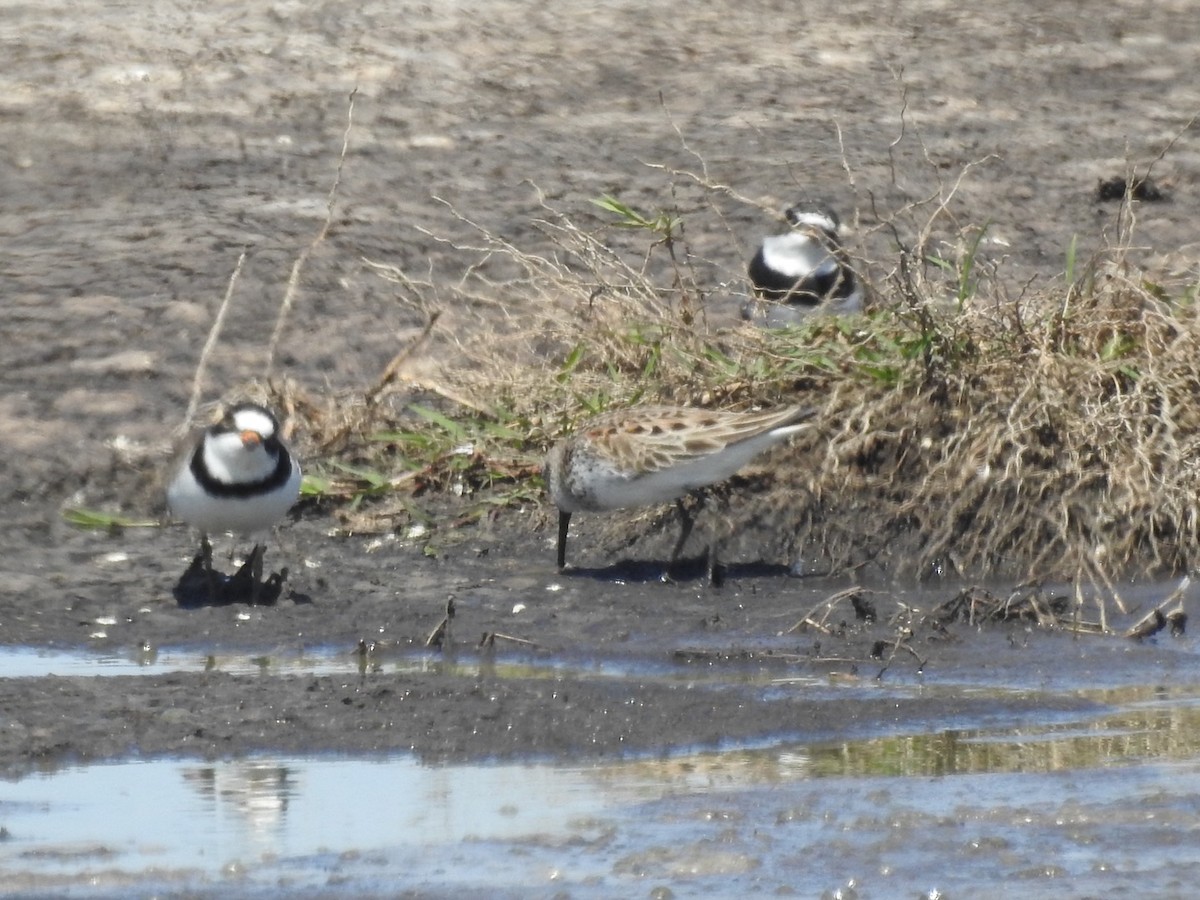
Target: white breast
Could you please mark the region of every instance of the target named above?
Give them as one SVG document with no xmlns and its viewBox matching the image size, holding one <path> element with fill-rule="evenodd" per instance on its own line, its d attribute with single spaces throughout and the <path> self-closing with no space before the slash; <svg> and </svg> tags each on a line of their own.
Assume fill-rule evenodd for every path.
<svg viewBox="0 0 1200 900">
<path fill-rule="evenodd" d="M 820 272 L 831 272 L 837 267 L 837 262 L 823 244 L 803 234 L 792 233 L 766 237 L 762 243 L 762 259 L 766 266 L 784 276 L 798 279 Z"/>
</svg>

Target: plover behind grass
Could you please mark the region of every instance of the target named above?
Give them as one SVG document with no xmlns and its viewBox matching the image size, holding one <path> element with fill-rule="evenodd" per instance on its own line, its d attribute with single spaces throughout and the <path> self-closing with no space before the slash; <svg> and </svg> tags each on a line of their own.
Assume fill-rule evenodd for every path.
<svg viewBox="0 0 1200 900">
<path fill-rule="evenodd" d="M 805 202 L 788 208 L 784 213 L 790 227 L 786 233 L 765 237 L 747 269 L 755 294 L 742 308 L 742 317 L 770 328 L 784 327 L 797 324 L 813 312 L 848 313 L 860 311 L 863 303 L 863 290 L 840 243 L 840 221 L 832 209 L 821 203 Z"/>
</svg>

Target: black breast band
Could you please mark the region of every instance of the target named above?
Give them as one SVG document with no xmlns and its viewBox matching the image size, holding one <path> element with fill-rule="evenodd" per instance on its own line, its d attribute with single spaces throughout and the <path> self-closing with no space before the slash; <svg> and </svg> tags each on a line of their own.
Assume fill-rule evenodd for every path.
<svg viewBox="0 0 1200 900">
<path fill-rule="evenodd" d="M 280 445 L 278 449 L 278 462 L 274 470 L 267 476 L 261 480 L 245 483 L 232 483 L 220 481 L 214 477 L 205 464 L 203 456 L 205 442 L 201 441 L 192 455 L 190 466 L 191 472 L 206 492 L 214 496 L 230 498 L 246 498 L 268 493 L 285 485 L 291 475 L 292 461 L 287 449 Z"/>
</svg>

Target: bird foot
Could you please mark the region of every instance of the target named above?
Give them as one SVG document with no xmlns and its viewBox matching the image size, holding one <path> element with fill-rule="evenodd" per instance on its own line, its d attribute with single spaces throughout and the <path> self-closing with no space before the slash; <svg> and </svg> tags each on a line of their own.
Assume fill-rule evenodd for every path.
<svg viewBox="0 0 1200 900">
<path fill-rule="evenodd" d="M 179 604 L 186 607 L 230 605 L 236 603 L 245 603 L 251 605 L 273 605 L 279 599 L 288 576 L 287 568 L 271 573 L 264 580 L 262 576 L 265 547 L 257 544 L 242 566 L 231 576 L 212 568 L 212 545 L 205 539 L 190 565 L 180 577 L 173 590 L 173 595 Z"/>
<path fill-rule="evenodd" d="M 286 567 L 279 572 L 270 574 L 264 581 L 262 577 L 265 548 L 262 544 L 256 544 L 247 559 L 228 581 L 227 588 L 228 602 L 245 602 L 250 605 L 273 605 L 278 599 L 288 575 Z"/>
</svg>

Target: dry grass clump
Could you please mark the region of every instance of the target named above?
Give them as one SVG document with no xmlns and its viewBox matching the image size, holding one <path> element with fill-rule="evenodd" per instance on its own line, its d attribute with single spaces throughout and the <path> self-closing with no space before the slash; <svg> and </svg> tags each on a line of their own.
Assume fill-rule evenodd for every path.
<svg viewBox="0 0 1200 900">
<path fill-rule="evenodd" d="M 590 412 L 643 402 L 745 404 L 780 399 L 787 386 L 773 388 L 768 365 L 758 378 L 740 363 L 763 338 L 753 330 L 711 331 L 704 322 L 709 289 L 701 290 L 683 246 L 680 220 L 660 215 L 636 225 L 634 240 L 613 240 L 612 228 L 595 222 L 590 232 L 542 203 L 540 224 L 549 252 L 531 254 L 461 218 L 477 239 L 454 244 L 455 255 L 471 262 L 457 277 L 415 276 L 387 264 L 369 263 L 428 319 L 425 334 L 397 354 L 375 383 L 350 396 L 306 393 L 295 382 L 276 383 L 274 402 L 300 420 L 317 456 L 328 458 L 318 485 L 321 494 L 360 501 L 400 489 L 407 495 L 445 488 L 480 499 L 477 511 L 528 498 L 541 486 L 534 478 L 548 445 Z M 360 530 L 386 526 L 415 509 L 407 498 L 390 497 L 378 522 L 369 521 L 381 508 L 373 504 L 353 524 Z M 499 489 L 492 497 L 481 497 L 485 488 Z"/>
<path fill-rule="evenodd" d="M 1109 578 L 1132 571 L 1177 571 L 1193 565 L 1197 547 L 1200 421 L 1195 399 L 1200 380 L 1197 312 L 1194 303 L 1168 304 L 1150 287 L 1118 269 L 1097 266 L 1104 271 L 1018 308 L 971 306 L 953 314 L 892 314 L 885 335 L 920 347 L 883 380 L 857 385 L 844 378 L 821 378 L 827 431 L 783 468 L 774 490 L 785 497 L 809 493 L 810 504 L 795 515 L 778 503 L 774 521 L 794 549 L 818 547 L 842 566 L 873 560 L 889 571 L 920 575 L 1002 573 L 1050 577 Z M 865 343 L 879 343 L 881 318 L 862 333 Z"/>
<path fill-rule="evenodd" d="M 894 261 L 861 261 L 878 301 L 866 316 L 814 319 L 801 329 L 768 333 L 712 312 L 744 295 L 741 258 L 719 265 L 694 250 L 688 223 L 730 198 L 695 179 L 669 211 L 643 212 L 606 197 L 592 216 L 567 217 L 541 202 L 539 223 L 547 249 L 530 253 L 481 228 L 453 246 L 470 264 L 456 279 L 414 276 L 378 262 L 375 268 L 428 317 L 429 327 L 361 396 L 314 401 L 289 388 L 278 399 L 302 417 L 327 463 L 323 492 L 349 498 L 367 514 L 355 527 L 389 527 L 418 515 L 411 497 L 431 488 L 475 497 L 478 512 L 539 494 L 536 472 L 547 445 L 583 418 L 606 408 L 655 402 L 730 407 L 811 401 L 822 409 L 811 437 L 781 450 L 737 483 L 746 495 L 730 506 L 730 531 L 756 540 L 759 557 L 833 571 L 870 564 L 897 575 L 992 574 L 1108 580 L 1127 573 L 1179 571 L 1195 564 L 1200 525 L 1200 409 L 1200 326 L 1192 296 L 1169 296 L 1127 264 L 1126 244 L 1092 261 L 1083 272 L 1012 299 L 975 264 L 982 228 L 959 234 L 958 253 L 936 253 L 933 224 L 947 201 L 937 197 L 925 227 L 905 231 L 903 217 L 875 215 L 893 245 Z M 362 503 L 376 495 L 388 495 L 387 504 Z"/>
</svg>

